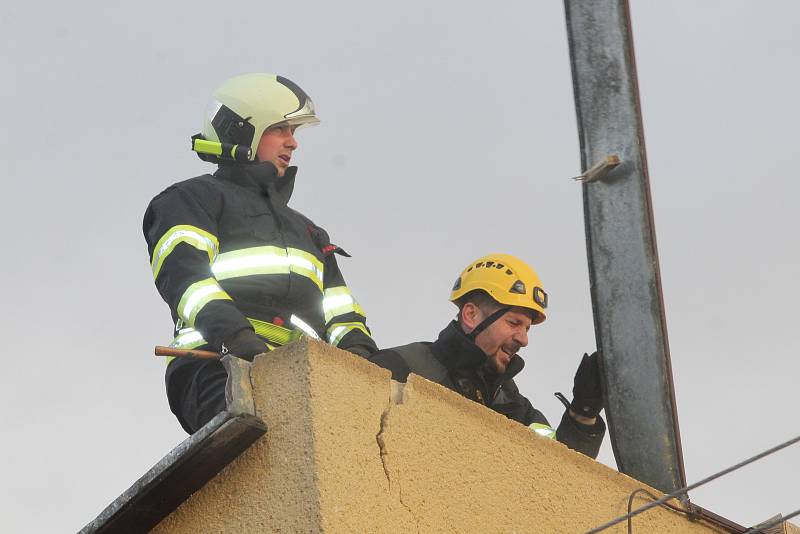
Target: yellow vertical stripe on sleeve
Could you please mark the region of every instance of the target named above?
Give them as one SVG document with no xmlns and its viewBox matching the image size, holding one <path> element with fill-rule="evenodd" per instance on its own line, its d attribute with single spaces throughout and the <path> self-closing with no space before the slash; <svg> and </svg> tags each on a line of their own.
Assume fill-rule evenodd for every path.
<svg viewBox="0 0 800 534">
<path fill-rule="evenodd" d="M 206 231 L 191 225 L 177 225 L 169 229 L 159 240 L 154 248 L 151 263 L 151 268 L 155 279 L 158 275 L 166 259 L 179 243 L 186 243 L 199 250 L 206 252 L 209 258 L 209 263 L 213 262 L 217 255 L 219 246 L 218 239 L 213 235 Z"/>
<path fill-rule="evenodd" d="M 180 318 L 189 326 L 193 327 L 197 315 L 207 303 L 216 300 L 232 300 L 230 296 L 220 287 L 216 280 L 211 277 L 193 284 L 185 291 L 178 305 L 178 313 Z"/>
<path fill-rule="evenodd" d="M 353 312 L 365 317 L 367 316 L 364 311 L 358 303 L 354 299 L 349 289 L 345 286 L 336 286 L 338 287 L 326 288 L 324 292 L 323 305 L 323 309 L 326 323 L 330 322 L 334 317 Z"/>
<path fill-rule="evenodd" d="M 328 342 L 334 346 L 338 346 L 339 343 L 345 335 L 354 330 L 359 330 L 369 337 L 371 337 L 370 334 L 363 323 L 357 322 L 350 322 L 346 323 L 336 323 L 330 326 L 327 331 Z"/>
</svg>

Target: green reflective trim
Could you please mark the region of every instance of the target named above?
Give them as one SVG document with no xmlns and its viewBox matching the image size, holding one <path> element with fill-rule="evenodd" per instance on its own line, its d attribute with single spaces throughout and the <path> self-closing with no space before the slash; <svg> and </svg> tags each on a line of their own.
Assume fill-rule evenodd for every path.
<svg viewBox="0 0 800 534">
<path fill-rule="evenodd" d="M 556 431 L 551 427 L 547 425 L 538 423 L 533 423 L 528 426 L 532 431 L 539 435 L 548 439 L 556 439 Z"/>
<path fill-rule="evenodd" d="M 346 286 L 336 286 L 338 287 L 326 288 L 324 292 L 323 307 L 326 323 L 330 322 L 334 317 L 350 313 L 356 313 L 366 318 L 365 312 L 355 300 L 350 291 Z"/>
<path fill-rule="evenodd" d="M 255 331 L 258 335 L 267 339 L 279 345 L 285 345 L 301 337 L 302 333 L 298 331 L 285 328 L 271 323 L 249 318 L 247 319 L 252 325 Z"/>
<path fill-rule="evenodd" d="M 312 279 L 317 285 L 321 291 L 323 287 L 324 273 L 324 267 L 321 261 L 317 259 L 314 255 L 302 250 L 289 247 L 286 249 L 288 257 L 290 261 L 290 267 L 291 271 L 301 275 Z"/>
<path fill-rule="evenodd" d="M 193 327 L 197 315 L 207 303 L 216 300 L 232 300 L 230 296 L 222 289 L 214 278 L 209 278 L 192 284 L 184 293 L 179 302 L 177 309 L 180 318 L 187 324 Z"/>
<path fill-rule="evenodd" d="M 154 279 L 157 278 L 161 268 L 166 259 L 179 243 L 186 243 L 201 251 L 207 252 L 210 263 L 214 261 L 219 247 L 217 238 L 213 235 L 206 231 L 191 225 L 178 225 L 169 229 L 159 240 L 154 248 L 151 263 L 151 267 Z"/>
<path fill-rule="evenodd" d="M 187 328 L 180 330 L 169 346 L 173 348 L 188 349 L 192 349 L 207 343 L 200 333 L 200 332 L 192 328 Z"/>
<path fill-rule="evenodd" d="M 180 330 L 178 334 L 168 346 L 172 348 L 178 348 L 188 350 L 193 349 L 207 343 L 199 332 L 192 328 L 185 328 Z M 169 364 L 175 357 L 171 356 L 166 358 L 166 363 Z"/>
<path fill-rule="evenodd" d="M 292 330 L 267 322 L 251 318 L 247 318 L 248 322 L 252 325 L 256 334 L 266 339 L 271 343 L 278 345 L 285 345 L 294 341 L 302 337 L 303 332 L 299 330 Z M 180 330 L 169 346 L 174 348 L 191 349 L 208 343 L 199 332 L 193 328 L 189 327 Z"/>
<path fill-rule="evenodd" d="M 334 346 L 338 346 L 338 344 L 346 334 L 354 330 L 359 330 L 369 337 L 371 337 L 370 334 L 363 323 L 357 322 L 346 322 L 344 323 L 336 323 L 330 326 L 327 330 L 327 336 L 330 344 Z"/>
<path fill-rule="evenodd" d="M 218 280 L 224 280 L 244 276 L 270 274 L 288 274 L 292 272 L 310 278 L 321 291 L 323 282 L 323 264 L 313 255 L 298 249 L 269 246 L 260 246 L 232 251 L 219 254 L 212 266 L 212 271 Z"/>
</svg>

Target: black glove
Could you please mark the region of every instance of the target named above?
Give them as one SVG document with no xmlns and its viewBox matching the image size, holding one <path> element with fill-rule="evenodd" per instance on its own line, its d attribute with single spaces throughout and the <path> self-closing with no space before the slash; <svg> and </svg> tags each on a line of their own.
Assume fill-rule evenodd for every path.
<svg viewBox="0 0 800 534">
<path fill-rule="evenodd" d="M 223 343 L 222 349 L 223 354 L 230 354 L 236 357 L 252 362 L 255 355 L 270 351 L 269 347 L 250 328 L 245 328 L 235 333 L 227 342 Z"/>
<path fill-rule="evenodd" d="M 575 376 L 573 391 L 573 399 L 569 407 L 577 414 L 585 417 L 592 418 L 597 416 L 603 407 L 603 401 L 598 353 L 594 352 L 591 356 L 584 354 Z"/>
</svg>

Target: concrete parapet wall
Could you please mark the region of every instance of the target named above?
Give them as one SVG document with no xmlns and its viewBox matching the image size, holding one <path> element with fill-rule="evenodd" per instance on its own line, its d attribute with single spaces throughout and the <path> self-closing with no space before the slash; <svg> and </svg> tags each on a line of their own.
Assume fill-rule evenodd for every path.
<svg viewBox="0 0 800 534">
<path fill-rule="evenodd" d="M 337 533 L 366 532 L 443 532 L 581 533 L 625 513 L 629 493 L 644 485 L 509 420 L 438 385 L 412 375 L 404 388 L 390 380 L 390 373 L 355 356 L 317 342 L 305 340 L 256 358 L 251 373 L 256 412 L 267 425 L 267 433 L 158 525 L 153 532 L 314 532 Z M 679 514 L 658 508 L 633 518 L 634 532 L 684 533 L 721 532 L 702 522 L 692 523 Z M 606 532 L 626 532 L 624 522 Z"/>
</svg>

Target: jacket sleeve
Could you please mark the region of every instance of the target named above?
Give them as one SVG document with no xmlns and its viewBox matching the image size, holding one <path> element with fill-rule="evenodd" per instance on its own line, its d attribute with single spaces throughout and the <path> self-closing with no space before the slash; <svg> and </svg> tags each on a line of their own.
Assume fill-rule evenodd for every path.
<svg viewBox="0 0 800 534">
<path fill-rule="evenodd" d="M 411 370 L 409 366 L 398 352 L 391 349 L 385 349 L 377 351 L 369 357 L 369 361 L 381 367 L 391 371 L 393 380 L 401 382 L 406 382 Z"/>
<path fill-rule="evenodd" d="M 325 251 L 323 308 L 327 341 L 332 345 L 367 358 L 377 351 L 377 347 L 366 324 L 366 314 L 351 293 L 345 282 L 339 267 L 334 253 L 342 250 L 334 245 L 329 245 L 329 249 Z"/>
<path fill-rule="evenodd" d="M 520 418 L 512 417 L 526 425 L 532 430 L 538 434 L 548 438 L 555 439 L 570 448 L 593 458 L 597 457 L 606 429 L 604 421 L 599 415 L 594 425 L 585 425 L 574 421 L 566 409 L 557 430 L 553 430 L 545 416 L 539 410 L 535 409 L 527 398 L 520 394 L 519 397 L 522 402 L 524 415 Z"/>
<path fill-rule="evenodd" d="M 568 447 L 584 454 L 592 458 L 596 458 L 598 454 L 606 430 L 606 426 L 602 417 L 598 416 L 594 425 L 587 425 L 576 422 L 569 415 L 569 411 L 565 410 L 560 423 L 556 432 L 556 439 Z"/>
<path fill-rule="evenodd" d="M 176 186 L 171 186 L 152 200 L 145 213 L 143 223 L 143 232 L 148 245 L 152 272 L 158 291 L 170 308 L 177 330 L 193 329 L 201 335 L 213 349 L 220 350 L 224 341 L 240 330 L 252 327 L 214 277 L 211 266 L 219 251 L 217 218 L 208 206 L 213 203 L 209 198 L 203 203 L 195 192 Z"/>
</svg>

